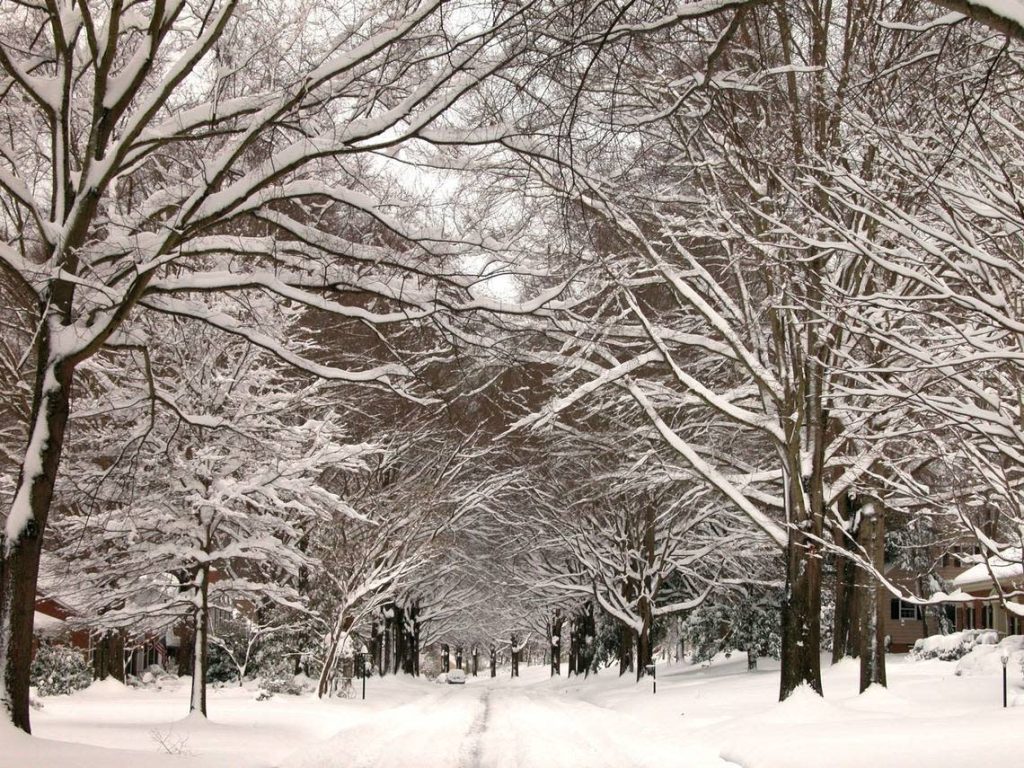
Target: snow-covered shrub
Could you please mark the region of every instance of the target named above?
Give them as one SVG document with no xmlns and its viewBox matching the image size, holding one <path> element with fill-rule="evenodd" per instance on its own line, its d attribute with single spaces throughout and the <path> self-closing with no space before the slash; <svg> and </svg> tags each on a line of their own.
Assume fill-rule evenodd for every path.
<svg viewBox="0 0 1024 768">
<path fill-rule="evenodd" d="M 265 700 L 274 694 L 299 695 L 311 691 L 315 688 L 315 683 L 310 678 L 303 674 L 294 674 L 291 664 L 285 659 L 279 659 L 276 664 L 267 666 L 260 678 L 260 686 L 261 690 L 259 700 Z"/>
<path fill-rule="evenodd" d="M 227 651 L 213 643 L 208 646 L 208 657 L 206 679 L 208 683 L 217 683 L 238 682 L 238 673 L 237 668 Z"/>
<path fill-rule="evenodd" d="M 980 630 L 972 629 L 945 635 L 934 635 L 917 640 L 909 653 L 909 658 L 916 660 L 922 660 L 935 658 L 945 661 L 954 661 L 962 658 L 978 645 L 995 645 L 998 641 L 998 634 L 992 630 Z"/>
<path fill-rule="evenodd" d="M 31 666 L 31 684 L 36 687 L 40 696 L 48 696 L 69 694 L 88 687 L 92 681 L 92 673 L 81 652 L 73 648 L 59 645 L 40 644 Z"/>
<path fill-rule="evenodd" d="M 284 675 L 266 678 L 261 679 L 261 691 L 270 694 L 300 695 L 306 692 L 308 689 L 306 682 L 309 679 L 302 675 Z"/>
</svg>

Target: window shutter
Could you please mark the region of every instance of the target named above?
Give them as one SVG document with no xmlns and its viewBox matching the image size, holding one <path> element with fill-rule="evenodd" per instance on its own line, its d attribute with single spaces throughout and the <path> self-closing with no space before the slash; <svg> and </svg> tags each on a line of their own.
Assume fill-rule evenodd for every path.
<svg viewBox="0 0 1024 768">
<path fill-rule="evenodd" d="M 892 598 L 890 601 L 890 618 L 893 620 L 899 620 L 900 616 L 900 601 L 896 598 Z"/>
</svg>

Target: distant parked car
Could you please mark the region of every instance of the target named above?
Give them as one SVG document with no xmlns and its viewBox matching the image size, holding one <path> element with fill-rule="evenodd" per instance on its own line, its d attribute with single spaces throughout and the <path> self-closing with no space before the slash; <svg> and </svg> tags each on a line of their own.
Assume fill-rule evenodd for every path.
<svg viewBox="0 0 1024 768">
<path fill-rule="evenodd" d="M 447 673 L 447 683 L 460 685 L 466 683 L 466 674 L 464 670 L 456 669 L 457 670 L 452 670 Z"/>
</svg>

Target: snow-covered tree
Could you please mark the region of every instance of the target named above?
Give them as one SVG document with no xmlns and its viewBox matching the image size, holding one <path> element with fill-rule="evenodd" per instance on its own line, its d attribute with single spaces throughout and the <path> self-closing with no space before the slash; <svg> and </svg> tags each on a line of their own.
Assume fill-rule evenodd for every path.
<svg viewBox="0 0 1024 768">
<path fill-rule="evenodd" d="M 215 634 L 210 617 L 214 608 L 255 621 L 261 605 L 276 604 L 302 610 L 305 598 L 297 589 L 299 579 L 315 562 L 304 543 L 318 520 L 360 516 L 326 481 L 362 470 L 375 447 L 348 441 L 324 396 L 322 384 L 293 376 L 271 355 L 246 342 L 191 322 L 169 319 L 150 329 L 161 339 L 149 347 L 145 363 L 157 401 L 152 412 L 148 398 L 122 404 L 118 414 L 101 420 L 99 428 L 116 445 L 89 444 L 95 453 L 76 457 L 80 474 L 76 481 L 90 495 L 76 509 L 57 518 L 56 527 L 67 574 L 65 587 L 91 627 L 164 630 L 186 620 L 194 633 L 192 709 L 206 715 L 205 685 L 208 650 Z M 123 420 L 139 422 L 139 439 L 126 461 L 123 438 L 133 433 Z M 281 318 L 278 333 L 285 334 L 289 320 Z"/>
<path fill-rule="evenodd" d="M 429 154 L 430 143 L 460 142 L 460 115 L 449 109 L 517 52 L 494 43 L 513 9 L 466 17 L 442 1 L 353 3 L 340 15 L 333 3 L 220 0 L 87 3 L 5 4 L 0 25 L 0 113 L 5 141 L 0 153 L 3 220 L 0 268 L 15 289 L 34 298 L 36 350 L 28 440 L 6 522 L 0 584 L 0 700 L 13 723 L 28 731 L 28 661 L 39 554 L 56 483 L 77 368 L 102 350 L 115 351 L 133 343 L 132 318 L 141 311 L 190 318 L 273 351 L 279 358 L 324 378 L 403 390 L 415 389 L 413 359 L 403 359 L 387 346 L 388 330 L 428 319 L 446 306 L 472 311 L 500 307 L 472 292 L 478 277 L 465 274 L 464 258 L 484 252 L 501 261 L 503 245 L 478 231 L 464 233 L 444 215 L 425 214 L 410 186 L 399 181 L 412 152 Z M 195 292 L 231 294 L 241 307 L 255 293 L 305 305 L 381 332 L 381 346 L 351 368 L 305 357 L 300 351 L 267 335 L 258 316 L 227 315 L 193 299 Z M 435 168 L 466 166 L 437 156 Z M 558 290 L 523 307 L 533 310 Z"/>
</svg>

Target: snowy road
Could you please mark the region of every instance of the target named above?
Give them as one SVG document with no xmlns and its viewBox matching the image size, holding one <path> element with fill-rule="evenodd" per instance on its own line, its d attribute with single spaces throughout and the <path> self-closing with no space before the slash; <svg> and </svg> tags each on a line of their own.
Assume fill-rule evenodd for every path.
<svg viewBox="0 0 1024 768">
<path fill-rule="evenodd" d="M 293 756 L 285 764 L 286 768 L 655 768 L 728 766 L 711 749 L 686 744 L 648 729 L 639 720 L 553 691 L 539 688 L 493 686 L 482 683 L 472 685 L 440 687 L 412 703 L 379 714 L 373 723 L 343 730 L 328 741 Z"/>
</svg>

